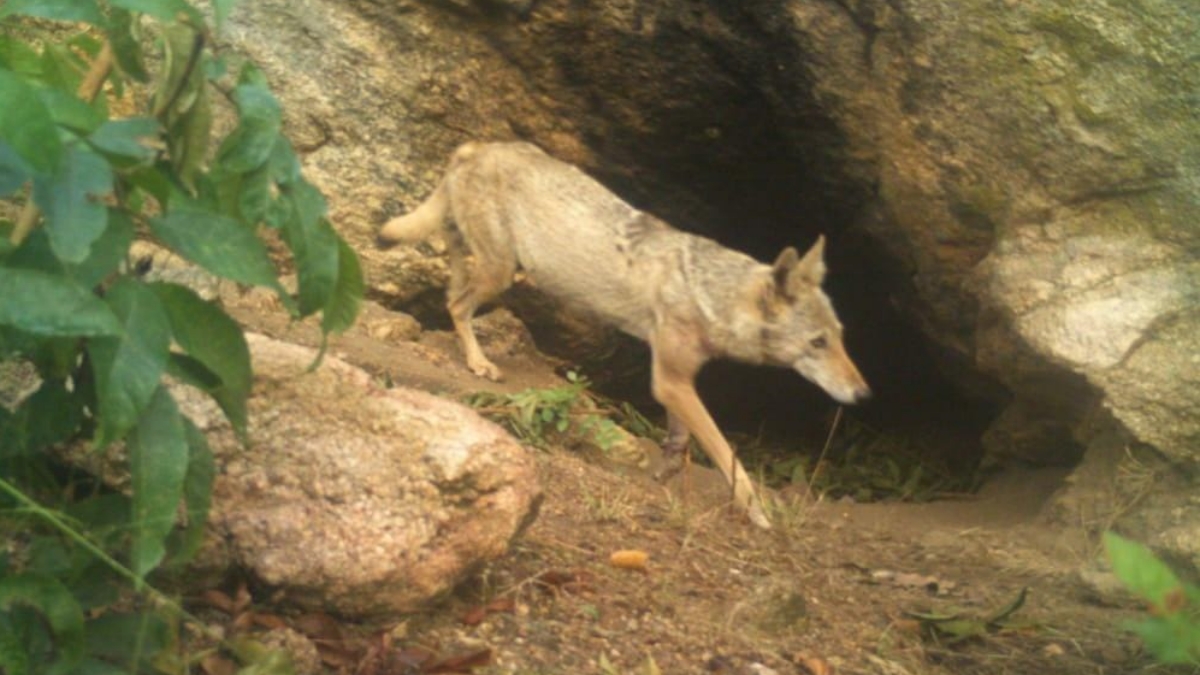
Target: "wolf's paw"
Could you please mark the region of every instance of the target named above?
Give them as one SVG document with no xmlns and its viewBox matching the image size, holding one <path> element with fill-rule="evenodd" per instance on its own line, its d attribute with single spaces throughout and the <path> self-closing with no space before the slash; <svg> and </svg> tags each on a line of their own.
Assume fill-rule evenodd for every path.
<svg viewBox="0 0 1200 675">
<path fill-rule="evenodd" d="M 476 375 L 498 383 L 503 379 L 503 374 L 500 368 L 490 361 L 486 359 L 481 359 L 468 362 L 468 368 Z"/>
</svg>

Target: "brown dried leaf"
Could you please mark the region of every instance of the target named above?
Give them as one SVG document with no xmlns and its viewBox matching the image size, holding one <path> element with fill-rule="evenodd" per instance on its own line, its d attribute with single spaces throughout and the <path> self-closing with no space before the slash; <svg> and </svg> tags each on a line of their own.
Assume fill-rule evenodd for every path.
<svg viewBox="0 0 1200 675">
<path fill-rule="evenodd" d="M 234 600 L 227 594 L 219 590 L 213 589 L 203 591 L 202 598 L 203 602 L 214 608 L 225 612 L 232 615 L 234 612 Z"/>
<path fill-rule="evenodd" d="M 214 652 L 202 658 L 199 665 L 204 675 L 236 675 L 238 670 L 238 666 L 234 661 L 218 653 Z"/>
<path fill-rule="evenodd" d="M 471 626 L 476 626 L 483 622 L 489 612 L 486 606 L 476 606 L 465 613 L 460 620 L 464 625 Z"/>
<path fill-rule="evenodd" d="M 251 611 L 245 611 L 236 615 L 231 623 L 231 626 L 234 630 L 239 631 L 245 630 L 251 627 L 254 623 L 255 612 Z"/>
<path fill-rule="evenodd" d="M 515 600 L 511 597 L 500 597 L 502 598 L 497 598 L 488 603 L 486 607 L 489 612 L 497 613 L 502 612 L 511 612 L 515 611 Z"/>
<path fill-rule="evenodd" d="M 291 623 L 295 629 L 311 639 L 330 641 L 340 641 L 343 637 L 340 622 L 328 614 L 316 612 L 297 616 Z"/>
<path fill-rule="evenodd" d="M 434 674 L 456 674 L 469 673 L 475 668 L 491 665 L 492 655 L 491 649 L 483 649 L 475 652 L 448 657 L 431 664 L 423 669 L 421 673 Z"/>
<path fill-rule="evenodd" d="M 326 665 L 333 668 L 339 668 L 352 666 L 356 664 L 360 661 L 360 655 L 358 650 L 351 648 L 346 645 L 338 643 L 320 643 L 314 642 L 321 660 Z"/>
<path fill-rule="evenodd" d="M 536 576 L 536 581 L 542 588 L 551 590 L 560 589 L 564 591 L 580 591 L 587 590 L 590 586 L 590 576 L 586 572 L 573 570 L 548 570 Z"/>
<path fill-rule="evenodd" d="M 799 653 L 796 657 L 796 663 L 809 675 L 834 675 L 835 672 L 832 666 L 824 658 Z"/>
<path fill-rule="evenodd" d="M 254 625 L 264 628 L 273 629 L 285 628 L 289 626 L 284 619 L 274 614 L 267 614 L 255 612 L 250 612 L 251 619 Z"/>
<path fill-rule="evenodd" d="M 244 581 L 239 586 L 236 592 L 234 599 L 233 609 L 231 613 L 236 614 L 243 612 L 252 604 L 252 597 Z"/>
</svg>

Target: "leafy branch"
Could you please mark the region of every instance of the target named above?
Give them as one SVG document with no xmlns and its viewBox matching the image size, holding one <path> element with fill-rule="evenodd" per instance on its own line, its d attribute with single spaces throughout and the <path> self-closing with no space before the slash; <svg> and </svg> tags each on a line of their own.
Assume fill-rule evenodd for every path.
<svg viewBox="0 0 1200 675">
<path fill-rule="evenodd" d="M 212 31 L 202 14 L 186 0 L 5 0 L 0 12 L 0 204 L 0 364 L 24 362 L 37 370 L 33 392 L 0 406 L 0 527 L 21 531 L 20 545 L 0 554 L 0 671 L 11 673 L 99 672 L 117 665 L 129 672 L 163 672 L 159 653 L 179 648 L 170 627 L 187 613 L 147 582 L 157 568 L 185 563 L 200 547 L 211 498 L 215 462 L 202 432 L 180 410 L 164 377 L 195 387 L 213 399 L 242 439 L 248 435 L 247 401 L 252 383 L 250 353 L 240 326 L 219 307 L 182 284 L 148 281 L 127 263 L 134 239 L 151 238 L 219 278 L 273 290 L 296 319 L 319 314 L 323 335 L 344 331 L 356 318 L 364 284 L 358 258 L 329 222 L 324 196 L 304 178 L 294 148 L 282 130 L 282 109 L 261 72 L 250 63 L 229 76 L 209 48 Z M 77 499 L 49 448 L 82 441 L 97 449 L 123 442 L 128 460 L 129 496 L 95 484 Z M 260 234 L 273 230 L 288 248 L 299 291 L 292 295 L 279 283 L 279 270 Z M 229 89 L 237 124 L 224 138 L 214 139 L 211 89 Z M 134 87 L 151 104 L 131 115 L 113 116 L 109 99 Z M 233 0 L 212 0 L 216 27 L 228 16 Z M 129 612 L 131 593 L 143 595 L 148 609 Z M 121 640 L 83 640 L 93 630 Z M 148 38 L 144 18 L 153 19 L 155 42 Z M 157 50 L 162 58 L 145 59 L 146 49 Z"/>
</svg>

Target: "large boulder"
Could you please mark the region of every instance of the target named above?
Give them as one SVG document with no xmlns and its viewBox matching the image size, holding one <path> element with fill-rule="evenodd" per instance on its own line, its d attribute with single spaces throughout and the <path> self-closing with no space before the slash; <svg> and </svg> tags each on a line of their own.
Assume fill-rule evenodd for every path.
<svg viewBox="0 0 1200 675">
<path fill-rule="evenodd" d="M 313 350 L 249 334 L 256 379 L 250 402 L 249 446 L 242 445 L 210 399 L 192 389 L 174 388 L 181 408 L 206 432 L 218 463 L 209 535 L 197 564 L 208 577 L 238 570 L 280 592 L 284 603 L 357 617 L 415 611 L 449 590 L 480 565 L 505 553 L 510 543 L 535 517 L 541 496 L 536 465 L 529 453 L 505 432 L 462 405 L 411 389 L 385 389 L 365 372 L 329 355 L 315 372 L 305 372 L 316 356 Z"/>
</svg>

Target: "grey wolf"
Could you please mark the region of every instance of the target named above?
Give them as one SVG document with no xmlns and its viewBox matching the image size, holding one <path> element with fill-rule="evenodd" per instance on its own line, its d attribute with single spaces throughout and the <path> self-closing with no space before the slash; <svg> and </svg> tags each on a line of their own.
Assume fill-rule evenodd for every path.
<svg viewBox="0 0 1200 675">
<path fill-rule="evenodd" d="M 705 363 L 715 357 L 792 368 L 842 403 L 853 403 L 869 397 L 870 389 L 843 347 L 842 326 L 821 286 L 825 273 L 823 236 L 803 256 L 788 246 L 770 266 L 706 238 L 678 231 L 654 216 L 635 209 L 579 169 L 555 159 L 531 143 L 466 143 L 453 153 L 446 174 L 431 196 L 411 213 L 388 221 L 379 232 L 380 245 L 421 241 L 439 232 L 446 240 L 449 261 L 448 308 L 471 372 L 497 381 L 502 371 L 483 354 L 470 323 L 477 308 L 509 287 L 519 268 L 539 290 L 649 343 L 652 354 L 652 393 L 668 412 L 667 456 L 679 454 L 692 434 L 730 482 L 734 498 L 757 526 L 771 527 L 753 483 L 696 392 L 694 378 Z"/>
</svg>

